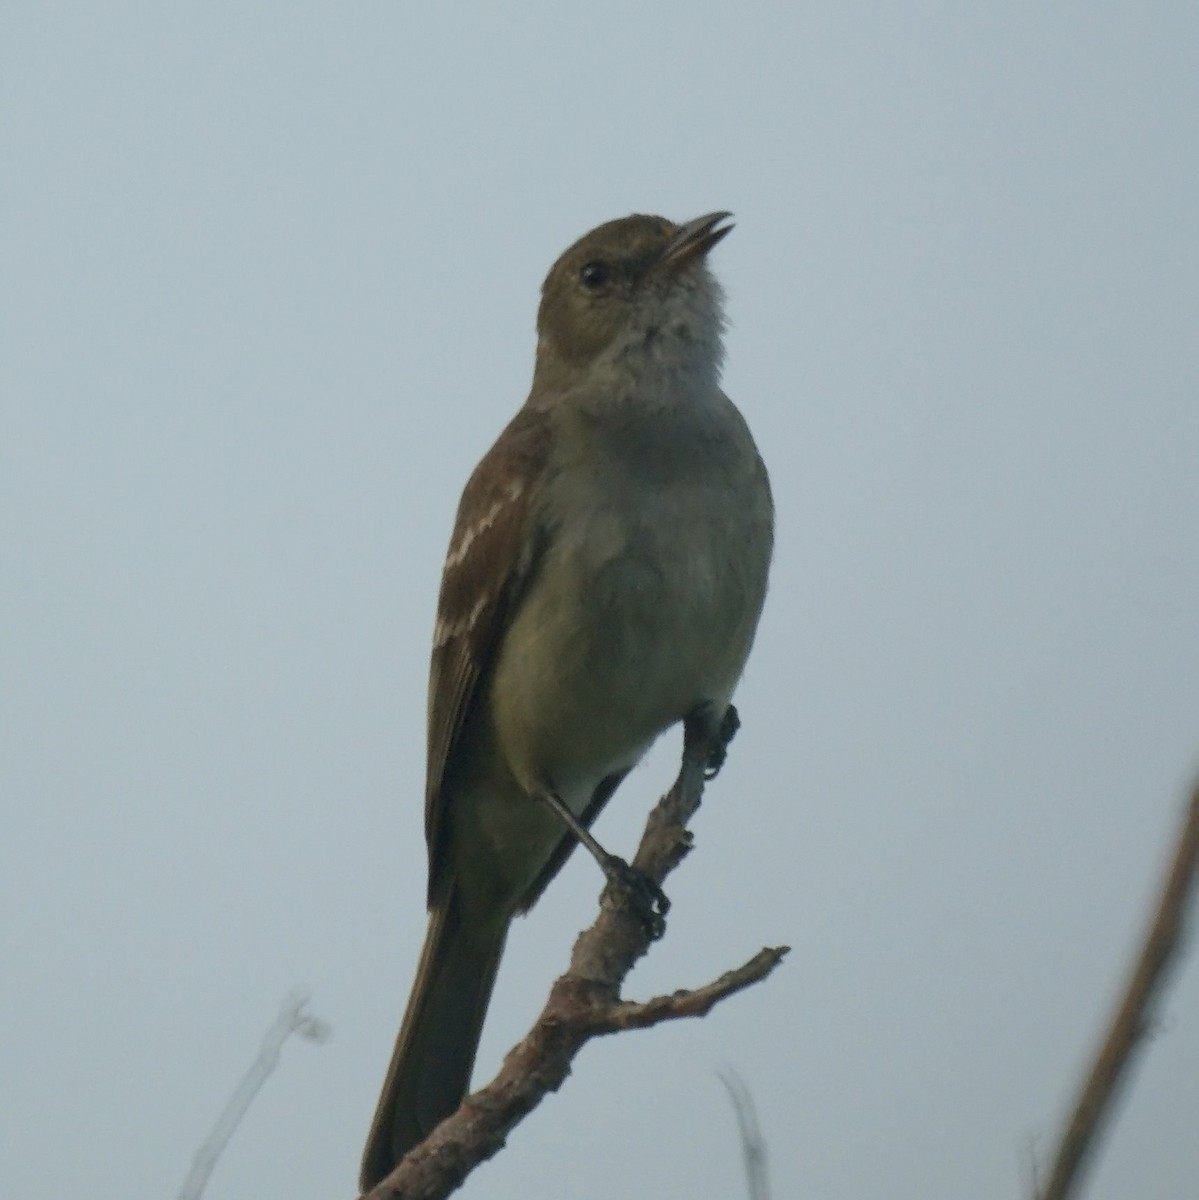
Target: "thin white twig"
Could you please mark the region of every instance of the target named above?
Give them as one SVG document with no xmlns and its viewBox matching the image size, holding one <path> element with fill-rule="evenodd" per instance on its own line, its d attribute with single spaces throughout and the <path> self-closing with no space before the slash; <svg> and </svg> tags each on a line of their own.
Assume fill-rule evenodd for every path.
<svg viewBox="0 0 1199 1200">
<path fill-rule="evenodd" d="M 309 998 L 304 990 L 296 988 L 288 994 L 275 1020 L 265 1035 L 259 1054 L 223 1109 L 211 1132 L 194 1157 L 191 1169 L 179 1193 L 179 1200 L 199 1200 L 215 1165 L 260 1089 L 279 1062 L 282 1045 L 291 1034 L 297 1034 L 306 1040 L 319 1043 L 327 1040 L 332 1031 L 328 1023 L 303 1011 Z"/>
</svg>

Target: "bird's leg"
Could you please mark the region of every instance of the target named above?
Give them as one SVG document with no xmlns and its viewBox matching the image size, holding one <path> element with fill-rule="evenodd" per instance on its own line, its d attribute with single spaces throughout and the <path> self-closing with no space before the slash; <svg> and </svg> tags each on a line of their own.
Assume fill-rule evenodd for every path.
<svg viewBox="0 0 1199 1200">
<path fill-rule="evenodd" d="M 590 831 L 575 815 L 551 787 L 543 786 L 535 793 L 557 816 L 580 844 L 584 846 L 595 859 L 609 883 L 624 893 L 629 899 L 651 938 L 660 938 L 665 930 L 665 917 L 671 902 L 658 884 L 646 874 L 633 867 L 623 859 L 606 851 Z"/>
<path fill-rule="evenodd" d="M 712 704 L 702 704 L 687 715 L 684 721 L 684 754 L 702 754 L 704 761 L 704 775 L 706 780 L 711 780 L 718 774 L 726 759 L 728 747 L 740 726 L 740 719 L 735 707 L 730 704 L 719 715 Z"/>
</svg>

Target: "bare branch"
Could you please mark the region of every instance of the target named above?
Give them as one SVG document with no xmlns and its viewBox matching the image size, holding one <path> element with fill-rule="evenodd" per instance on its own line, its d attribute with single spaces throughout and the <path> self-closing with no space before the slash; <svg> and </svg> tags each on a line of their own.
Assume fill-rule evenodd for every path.
<svg viewBox="0 0 1199 1200">
<path fill-rule="evenodd" d="M 763 948 L 744 965 L 727 972 L 708 984 L 692 990 L 681 990 L 642 1002 L 627 1001 L 612 1006 L 595 1019 L 595 1032 L 603 1033 L 629 1029 L 648 1028 L 664 1021 L 704 1016 L 720 1001 L 764 979 L 782 961 L 789 947 Z"/>
<path fill-rule="evenodd" d="M 568 971 L 555 982 L 544 1009 L 526 1037 L 510 1051 L 494 1081 L 473 1094 L 420 1145 L 412 1150 L 390 1175 L 367 1194 L 368 1200 L 439 1200 L 458 1187 L 474 1167 L 500 1150 L 509 1131 L 568 1076 L 574 1056 L 590 1038 L 628 1028 L 642 1028 L 667 1020 L 702 1015 L 721 1000 L 766 977 L 781 960 L 787 948 L 762 950 L 744 965 L 699 988 L 639 1003 L 620 1000 L 620 985 L 654 938 L 623 891 L 610 885 L 605 888 L 596 922 L 577 938 Z M 699 719 L 687 722 L 683 760 L 677 781 L 652 811 L 633 866 L 659 884 L 689 851 L 692 838 L 684 826 L 699 806 L 707 773 L 718 765 L 733 725 L 716 732 Z"/>
<path fill-rule="evenodd" d="M 1150 1008 L 1168 980 L 1170 967 L 1182 944 L 1186 909 L 1199 863 L 1199 782 L 1186 809 L 1186 815 L 1155 914 L 1124 995 L 1096 1057 L 1062 1138 L 1041 1200 L 1067 1200 L 1073 1194 L 1084 1165 L 1110 1113 L 1123 1077 L 1150 1025 Z"/>
</svg>

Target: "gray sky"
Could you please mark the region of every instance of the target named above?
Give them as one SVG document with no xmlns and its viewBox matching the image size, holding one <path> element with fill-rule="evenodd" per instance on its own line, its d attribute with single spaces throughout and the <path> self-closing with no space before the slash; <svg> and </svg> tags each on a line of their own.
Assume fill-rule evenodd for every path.
<svg viewBox="0 0 1199 1200">
<path fill-rule="evenodd" d="M 169 1197 L 291 984 L 305 982 L 336 1034 L 323 1048 L 294 1043 L 213 1177 L 209 1197 L 346 1196 L 423 936 L 422 743 L 426 663 L 440 563 L 461 483 L 528 389 L 538 285 L 554 256 L 592 224 L 637 210 L 681 218 L 732 208 L 738 228 L 713 257 L 729 295 L 727 387 L 754 427 L 776 484 L 780 537 L 770 599 L 739 701 L 745 727 L 696 824 L 698 850 L 673 880 L 670 933 L 630 981 L 633 996 L 702 982 L 768 943 L 795 947 L 777 976 L 706 1019 L 589 1046 L 571 1079 L 467 1186 L 468 1197 L 740 1196 L 735 1126 L 715 1070 L 732 1064 L 752 1087 L 769 1142 L 776 1196 L 823 1200 L 1025 1197 L 1028 1147 L 1050 1144 L 1143 920 L 1199 749 L 1199 9 L 1184 3 L 945 5 L 335 5 L 6 5 L 0 17 L 0 516 L 5 574 L 0 596 L 0 926 L 3 1179 L 11 1196 Z M 1180 1200 L 1199 1175 L 1199 967 L 1183 972 L 1094 1181 L 1092 1197 Z M 510 941 L 480 1056 L 485 1074 L 527 1025 L 600 890 L 594 865 L 579 855 Z M 678 752 L 674 736 L 624 786 L 598 830 L 612 848 L 629 849 Z"/>
</svg>

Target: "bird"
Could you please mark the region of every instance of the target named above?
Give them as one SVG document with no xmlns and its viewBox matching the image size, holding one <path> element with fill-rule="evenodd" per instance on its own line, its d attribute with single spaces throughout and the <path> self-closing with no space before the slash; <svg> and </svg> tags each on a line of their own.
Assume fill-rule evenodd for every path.
<svg viewBox="0 0 1199 1200">
<path fill-rule="evenodd" d="M 464 1099 L 510 922 L 538 900 L 619 784 L 663 732 L 698 713 L 720 724 L 745 666 L 765 599 L 773 541 L 774 511 L 767 471 L 743 416 L 721 389 L 725 298 L 707 257 L 733 228 L 725 211 L 681 223 L 640 213 L 602 224 L 576 241 L 555 261 L 541 288 L 533 382 L 528 398 L 475 468 L 463 491 L 442 573 L 428 687 L 425 831 L 428 849 L 428 929 L 417 972 L 362 1159 L 360 1187 L 376 1185 Z"/>
</svg>

